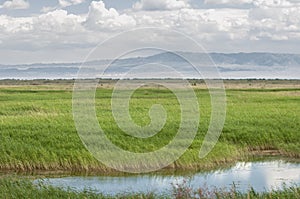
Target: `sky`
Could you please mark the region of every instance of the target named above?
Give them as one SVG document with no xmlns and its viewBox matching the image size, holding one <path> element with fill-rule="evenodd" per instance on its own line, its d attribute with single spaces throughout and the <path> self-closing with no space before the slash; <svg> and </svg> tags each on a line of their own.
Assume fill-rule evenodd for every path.
<svg viewBox="0 0 300 199">
<path fill-rule="evenodd" d="M 236 52 L 264 52 L 287 53 L 300 53 L 300 0 L 102 0 L 46 0 L 0 0 L 0 64 L 16 64 L 64 62 L 80 62 L 85 59 L 91 50 L 100 43 L 120 33 L 137 28 L 150 27 L 164 28 L 178 31 L 189 36 L 202 45 L 207 52 L 221 52 L 225 53 Z M 168 46 L 168 35 L 161 33 L 159 37 L 161 42 Z M 115 46 L 100 58 L 111 58 L 109 53 L 120 46 Z M 119 45 L 128 45 L 124 37 L 124 42 L 120 41 Z M 178 46 L 184 46 L 185 42 L 177 41 Z M 146 39 L 138 37 L 136 43 Z"/>
</svg>

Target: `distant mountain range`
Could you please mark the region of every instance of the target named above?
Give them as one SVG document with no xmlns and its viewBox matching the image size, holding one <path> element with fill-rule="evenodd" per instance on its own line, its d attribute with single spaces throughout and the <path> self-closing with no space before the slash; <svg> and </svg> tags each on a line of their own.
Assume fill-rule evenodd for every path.
<svg viewBox="0 0 300 199">
<path fill-rule="evenodd" d="M 272 78 L 295 79 L 300 79 L 300 54 L 286 54 L 264 53 L 209 53 L 209 57 L 205 54 L 201 53 L 181 52 L 174 53 L 168 52 L 162 53 L 145 57 L 137 57 L 117 60 L 112 62 L 112 60 L 98 60 L 86 62 L 85 65 L 87 68 L 85 72 L 88 74 L 93 74 L 102 69 L 111 63 L 110 67 L 106 72 L 106 77 L 115 77 L 128 71 L 137 66 L 148 64 L 155 63 L 171 66 L 188 78 L 193 78 L 196 71 L 191 66 L 187 60 L 200 65 L 204 67 L 212 64 L 210 57 L 218 68 L 220 75 L 224 78 Z M 75 78 L 80 67 L 81 63 L 49 63 L 45 64 L 13 65 L 0 65 L 0 79 L 52 79 Z M 158 67 L 157 73 L 160 72 Z"/>
<path fill-rule="evenodd" d="M 300 66 L 300 54 L 285 54 L 263 53 L 232 53 L 228 54 L 220 53 L 209 53 L 209 55 L 212 59 L 216 65 L 241 65 L 264 66 Z M 172 53 L 165 52 L 167 53 L 163 53 L 145 58 L 147 60 L 153 60 L 170 61 L 174 60 L 179 61 L 178 57 Z M 206 55 L 198 53 L 188 53 L 184 52 L 182 53 L 178 53 L 192 60 L 199 60 Z"/>
</svg>

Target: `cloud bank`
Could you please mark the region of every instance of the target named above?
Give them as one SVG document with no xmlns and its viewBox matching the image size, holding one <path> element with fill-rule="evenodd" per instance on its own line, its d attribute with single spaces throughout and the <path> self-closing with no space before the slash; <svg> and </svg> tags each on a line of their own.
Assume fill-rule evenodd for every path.
<svg viewBox="0 0 300 199">
<path fill-rule="evenodd" d="M 271 51 L 276 50 L 282 52 L 288 51 L 291 53 L 300 52 L 299 44 L 300 40 L 300 2 L 292 0 L 240 0 L 240 4 L 249 4 L 251 8 L 232 8 L 230 5 L 237 2 L 236 0 L 223 0 L 219 1 L 211 0 L 206 0 L 205 4 L 222 4 L 222 8 L 206 9 L 193 8 L 187 0 L 141 0 L 132 5 L 132 9 L 120 11 L 113 8 L 106 8 L 104 1 L 92 1 L 89 6 L 88 12 L 83 14 L 72 14 L 62 8 L 27 17 L 12 17 L 4 14 L 0 15 L 0 48 L 6 50 L 27 52 L 50 49 L 62 49 L 76 51 L 76 49 L 89 49 L 94 46 L 113 35 L 133 28 L 150 27 L 156 27 L 173 29 L 187 34 L 195 38 L 209 50 L 214 51 Z M 63 7 L 82 3 L 84 0 L 59 0 L 59 4 Z M 16 2 L 23 2 L 23 0 L 12 0 L 10 5 L 5 3 L 2 5 L 11 6 L 14 2 L 16 7 Z"/>
</svg>

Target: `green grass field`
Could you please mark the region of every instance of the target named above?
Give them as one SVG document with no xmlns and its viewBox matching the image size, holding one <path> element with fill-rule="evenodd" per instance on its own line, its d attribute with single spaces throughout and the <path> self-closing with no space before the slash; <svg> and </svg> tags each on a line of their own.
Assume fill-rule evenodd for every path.
<svg viewBox="0 0 300 199">
<path fill-rule="evenodd" d="M 75 129 L 72 112 L 72 84 L 60 84 L 56 82 L 52 84 L 38 85 L 1 85 L 0 90 L 0 170 L 37 171 L 55 171 L 60 170 L 76 172 L 102 172 L 110 170 L 97 161 L 84 147 Z M 226 122 L 221 136 L 213 151 L 205 159 L 199 159 L 198 154 L 204 137 L 207 131 L 210 118 L 210 97 L 206 88 L 195 87 L 200 106 L 201 118 L 198 133 L 193 143 L 183 156 L 167 168 L 186 169 L 209 169 L 232 163 L 238 160 L 250 158 L 255 155 L 274 153 L 280 155 L 300 159 L 300 88 L 287 86 L 272 88 L 248 87 L 229 86 L 237 83 L 228 83 L 227 96 L 227 113 Z M 127 150 L 137 152 L 146 152 L 155 150 L 167 144 L 176 134 L 180 120 L 179 107 L 176 97 L 168 90 L 161 88 L 143 88 L 136 91 L 130 100 L 130 112 L 133 119 L 137 124 L 144 125 L 149 123 L 148 111 L 151 106 L 156 103 L 162 104 L 166 110 L 168 115 L 167 121 L 161 132 L 151 138 L 145 139 L 134 138 L 121 131 L 115 122 L 111 111 L 110 100 L 112 90 L 110 86 L 103 86 L 96 91 L 96 107 L 99 123 L 113 143 Z"/>
</svg>

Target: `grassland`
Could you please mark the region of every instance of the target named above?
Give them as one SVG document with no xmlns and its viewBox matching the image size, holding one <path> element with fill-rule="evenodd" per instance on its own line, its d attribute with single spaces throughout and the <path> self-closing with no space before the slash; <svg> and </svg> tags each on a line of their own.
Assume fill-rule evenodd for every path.
<svg viewBox="0 0 300 199">
<path fill-rule="evenodd" d="M 23 81 L 6 80 L 0 82 L 0 170 L 24 171 L 29 172 L 45 171 L 86 172 L 95 172 L 99 173 L 113 171 L 97 161 L 84 147 L 75 129 L 72 112 L 72 80 L 51 81 L 47 80 Z M 234 80 L 236 81 L 225 81 L 227 90 L 227 116 L 224 128 L 218 143 L 212 152 L 205 159 L 199 159 L 198 154 L 204 137 L 207 131 L 210 118 L 210 95 L 202 82 L 195 81 L 194 88 L 199 101 L 201 115 L 200 126 L 195 140 L 183 156 L 167 169 L 193 169 L 200 170 L 209 169 L 247 159 L 257 155 L 268 154 L 273 154 L 300 159 L 300 81 Z M 168 114 L 167 122 L 161 132 L 151 138 L 145 139 L 134 138 L 121 131 L 114 121 L 111 110 L 110 99 L 114 82 L 105 81 L 100 83 L 96 93 L 96 107 L 99 123 L 113 143 L 127 150 L 137 152 L 146 152 L 156 150 L 168 143 L 173 138 L 177 131 L 180 119 L 178 103 L 175 96 L 167 89 L 159 88 L 141 88 L 135 92 L 130 102 L 130 113 L 136 124 L 145 125 L 149 123 L 148 110 L 155 103 L 159 103 L 164 106 Z"/>
</svg>

